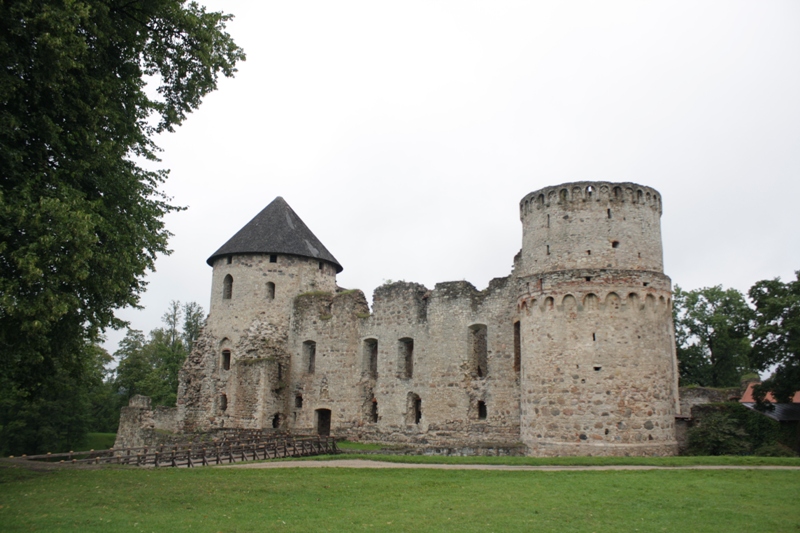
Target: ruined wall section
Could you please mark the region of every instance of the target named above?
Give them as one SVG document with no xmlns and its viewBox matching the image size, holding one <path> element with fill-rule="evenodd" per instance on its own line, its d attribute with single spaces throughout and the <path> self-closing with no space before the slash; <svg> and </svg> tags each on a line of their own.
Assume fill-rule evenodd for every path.
<svg viewBox="0 0 800 533">
<path fill-rule="evenodd" d="M 362 291 L 355 290 L 336 293 L 314 292 L 300 295 L 296 298 L 292 322 L 290 373 L 291 383 L 287 406 L 290 417 L 289 427 L 297 433 L 310 433 L 318 431 L 317 411 L 321 409 L 331 411 L 331 431 L 338 435 L 340 428 L 360 423 L 361 419 L 363 399 L 360 366 L 360 340 L 359 325 L 369 314 L 369 308 Z"/>
<path fill-rule="evenodd" d="M 486 291 L 478 291 L 468 282 L 441 283 L 432 292 L 420 284 L 400 282 L 379 287 L 374 293 L 374 308 L 371 315 L 361 291 L 335 295 L 310 294 L 297 298 L 292 329 L 292 384 L 294 431 L 317 431 L 315 416 L 316 409 L 331 409 L 331 431 L 336 434 L 363 441 L 392 442 L 462 449 L 469 446 L 492 444 L 514 445 L 519 439 L 519 409 L 518 380 L 514 360 L 514 298 L 516 288 L 509 278 L 494 279 Z M 308 373 L 308 356 L 304 344 L 315 342 L 315 369 Z"/>
</svg>

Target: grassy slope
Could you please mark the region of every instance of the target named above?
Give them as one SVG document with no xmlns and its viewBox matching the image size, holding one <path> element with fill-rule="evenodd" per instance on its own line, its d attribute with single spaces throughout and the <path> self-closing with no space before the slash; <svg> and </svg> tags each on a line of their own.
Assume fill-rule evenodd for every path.
<svg viewBox="0 0 800 533">
<path fill-rule="evenodd" d="M 35 530 L 127 531 L 456 531 L 721 531 L 732 532 L 800 530 L 800 471 L 698 471 L 518 472 L 413 470 L 297 469 L 243 470 L 209 468 L 148 470 L 136 469 L 61 470 L 49 473 L 31 473 L 0 467 L 0 522 L 4 531 Z"/>
</svg>

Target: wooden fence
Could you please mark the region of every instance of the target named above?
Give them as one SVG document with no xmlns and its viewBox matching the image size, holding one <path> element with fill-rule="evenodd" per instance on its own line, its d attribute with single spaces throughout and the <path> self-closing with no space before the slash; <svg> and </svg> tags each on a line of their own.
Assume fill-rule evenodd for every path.
<svg viewBox="0 0 800 533">
<path fill-rule="evenodd" d="M 114 464 L 159 467 L 189 467 L 215 465 L 244 461 L 307 456 L 339 453 L 334 437 L 318 436 L 292 437 L 288 436 L 274 437 L 253 439 L 233 439 L 225 438 L 216 442 L 196 443 L 181 445 L 164 445 L 136 448 L 129 448 L 23 456 L 18 459 L 68 464 Z"/>
</svg>

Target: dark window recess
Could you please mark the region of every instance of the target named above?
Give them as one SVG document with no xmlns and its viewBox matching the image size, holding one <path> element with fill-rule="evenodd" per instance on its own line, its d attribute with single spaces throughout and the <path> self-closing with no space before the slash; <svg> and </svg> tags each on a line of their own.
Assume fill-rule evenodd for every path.
<svg viewBox="0 0 800 533">
<path fill-rule="evenodd" d="M 586 278 L 585 276 L 585 281 L 589 282 L 593 279 L 589 276 L 587 276 Z"/>
<path fill-rule="evenodd" d="M 414 341 L 410 338 L 403 338 L 398 340 L 399 365 L 401 377 L 409 379 L 413 377 L 414 353 Z"/>
<path fill-rule="evenodd" d="M 280 382 L 283 378 L 283 368 L 282 364 L 278 363 L 277 370 L 277 378 Z"/>
<path fill-rule="evenodd" d="M 550 245 L 546 245 L 546 255 L 550 255 Z"/>
<path fill-rule="evenodd" d="M 591 255 L 591 250 L 587 250 L 587 255 Z"/>
<path fill-rule="evenodd" d="M 299 409 L 303 407 L 303 396 L 298 394 L 295 398 L 295 407 Z"/>
<path fill-rule="evenodd" d="M 365 339 L 363 346 L 364 369 L 372 379 L 377 378 L 378 364 L 378 341 L 375 339 Z"/>
<path fill-rule="evenodd" d="M 481 420 L 485 420 L 487 417 L 487 410 L 486 403 L 483 401 L 478 401 L 478 419 Z"/>
<path fill-rule="evenodd" d="M 316 342 L 312 341 L 305 341 L 303 344 L 303 359 L 307 373 L 311 374 L 315 372 Z"/>
<path fill-rule="evenodd" d="M 272 428 L 277 429 L 280 427 L 281 423 L 281 417 L 280 413 L 277 413 L 273 416 L 272 421 Z"/>
<path fill-rule="evenodd" d="M 371 401 L 370 422 L 373 423 L 377 423 L 378 421 L 378 407 L 377 400 L 373 398 L 372 403 Z"/>
<path fill-rule="evenodd" d="M 513 343 L 514 341 L 514 359 L 513 363 L 514 371 L 518 373 L 520 372 L 521 362 L 521 335 L 520 322 L 518 321 L 514 323 Z"/>
<path fill-rule="evenodd" d="M 649 286 L 649 282 L 644 282 L 643 285 L 645 287 Z"/>
<path fill-rule="evenodd" d="M 421 400 L 418 396 L 414 402 L 414 416 L 415 424 L 419 424 L 421 420 L 422 415 L 421 404 Z"/>
<path fill-rule="evenodd" d="M 546 227 L 549 228 L 550 226 L 550 216 L 548 213 L 546 221 Z"/>
<path fill-rule="evenodd" d="M 223 412 L 227 410 L 227 396 L 223 393 L 220 397 L 219 402 L 220 410 L 223 411 Z"/>
<path fill-rule="evenodd" d="M 619 248 L 620 242 L 618 241 L 612 241 L 612 248 Z"/>
<path fill-rule="evenodd" d="M 596 333 L 594 333 L 592 334 L 593 340 L 594 341 L 596 341 Z"/>
<path fill-rule="evenodd" d="M 612 218 L 612 214 L 610 209 L 607 209 L 607 215 L 608 219 L 611 219 Z"/>
<path fill-rule="evenodd" d="M 271 254 L 269 260 L 270 263 L 277 263 L 277 258 L 279 257 L 275 254 Z"/>
<path fill-rule="evenodd" d="M 477 324 L 469 327 L 469 344 L 472 366 L 472 373 L 479 378 L 485 378 L 488 373 L 488 358 L 487 335 L 487 325 Z"/>
<path fill-rule="evenodd" d="M 232 299 L 232 291 L 233 279 L 231 275 L 226 275 L 223 281 L 223 299 Z"/>
<path fill-rule="evenodd" d="M 275 284 L 272 282 L 268 282 L 266 286 L 266 296 L 268 300 L 273 300 L 275 297 Z"/>
<path fill-rule="evenodd" d="M 226 257 L 226 264 L 232 264 L 232 256 L 230 255 Z"/>
<path fill-rule="evenodd" d="M 225 370 L 230 370 L 231 360 L 231 354 L 230 350 L 223 350 L 222 353 L 222 369 Z"/>
<path fill-rule="evenodd" d="M 318 265 L 319 270 L 323 270 L 323 262 L 319 262 Z"/>
<path fill-rule="evenodd" d="M 599 371 L 603 368 L 600 366 L 595 366 L 593 367 L 594 371 Z"/>
</svg>

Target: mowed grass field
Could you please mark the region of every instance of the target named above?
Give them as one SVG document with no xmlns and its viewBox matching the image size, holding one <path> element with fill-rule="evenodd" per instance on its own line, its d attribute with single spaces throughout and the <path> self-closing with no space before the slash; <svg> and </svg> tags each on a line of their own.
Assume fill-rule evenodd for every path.
<svg viewBox="0 0 800 533">
<path fill-rule="evenodd" d="M 60 469 L 44 473 L 0 466 L 0 531 L 238 531 L 474 531 L 599 532 L 648 531 L 709 532 L 800 531 L 800 470 L 720 470 L 519 472 L 454 470 L 316 468 L 258 469 L 201 468 L 189 469 L 138 469 L 134 468 Z"/>
</svg>

